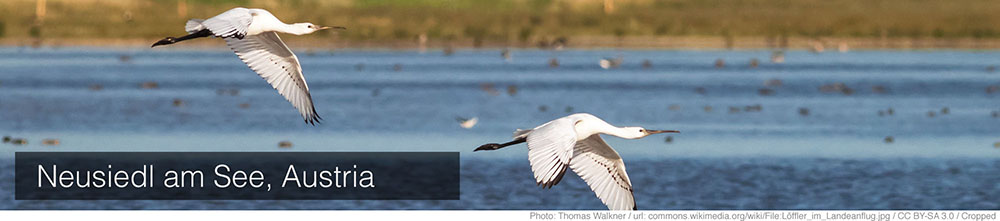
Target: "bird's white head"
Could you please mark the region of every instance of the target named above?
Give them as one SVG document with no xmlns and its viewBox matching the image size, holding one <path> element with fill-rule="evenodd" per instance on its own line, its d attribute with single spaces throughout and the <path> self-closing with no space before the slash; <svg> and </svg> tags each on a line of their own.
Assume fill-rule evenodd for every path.
<svg viewBox="0 0 1000 221">
<path fill-rule="evenodd" d="M 618 135 L 623 138 L 628 139 L 637 139 L 642 138 L 649 135 L 663 133 L 680 133 L 676 130 L 649 130 L 642 127 L 622 127 L 621 130 L 622 130 Z"/>
<path fill-rule="evenodd" d="M 337 26 L 331 27 L 321 26 L 310 23 L 297 23 L 290 25 L 292 29 L 287 32 L 297 35 L 311 34 L 312 33 L 320 30 L 331 29 L 338 29 L 342 30 L 347 28 Z"/>
</svg>

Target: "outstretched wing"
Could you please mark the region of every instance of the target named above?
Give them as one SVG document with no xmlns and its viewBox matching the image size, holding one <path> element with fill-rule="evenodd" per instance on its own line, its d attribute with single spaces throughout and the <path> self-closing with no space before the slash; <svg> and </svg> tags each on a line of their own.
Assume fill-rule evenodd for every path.
<svg viewBox="0 0 1000 221">
<path fill-rule="evenodd" d="M 561 118 L 549 122 L 531 130 L 526 139 L 529 150 L 529 161 L 537 184 L 549 188 L 559 183 L 566 171 L 572 157 L 574 144 L 576 140 L 575 125 L 577 120 L 569 118 Z"/>
<path fill-rule="evenodd" d="M 243 39 L 233 38 L 225 38 L 226 42 L 249 67 L 264 79 L 298 110 L 307 123 L 314 124 L 321 119 L 316 112 L 307 84 L 301 71 L 301 67 L 297 58 L 292 52 L 281 40 L 275 32 L 267 32 L 256 35 L 247 36 Z"/>
<path fill-rule="evenodd" d="M 229 10 L 218 15 L 200 22 L 200 25 L 212 32 L 216 37 L 225 38 L 234 38 L 241 39 L 245 38 L 249 27 L 253 19 L 253 14 L 249 9 L 238 7 Z M 191 33 L 190 27 L 194 26 L 191 22 L 197 20 L 190 20 L 186 26 L 187 31 Z"/>
<path fill-rule="evenodd" d="M 576 143 L 573 151 L 574 155 L 571 161 L 570 166 L 575 173 L 584 180 L 608 208 L 614 210 L 634 210 L 637 208 L 635 204 L 632 186 L 629 178 L 626 172 L 624 163 L 618 153 L 609 146 L 599 135 L 595 134 L 587 138 Z"/>
</svg>

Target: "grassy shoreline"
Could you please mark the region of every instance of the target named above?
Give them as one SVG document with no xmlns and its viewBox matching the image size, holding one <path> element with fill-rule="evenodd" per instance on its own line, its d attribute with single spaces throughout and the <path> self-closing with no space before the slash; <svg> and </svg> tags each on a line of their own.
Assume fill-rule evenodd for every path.
<svg viewBox="0 0 1000 221">
<path fill-rule="evenodd" d="M 966 49 L 999 48 L 1000 32 L 1000 4 L 990 0 L 927 1 L 923 0 L 620 0 L 346 0 L 335 1 L 315 0 L 144 0 L 119 1 L 93 0 L 0 0 L 0 45 L 48 45 L 139 46 L 163 37 L 183 34 L 182 28 L 186 19 L 210 17 L 233 7 L 266 8 L 286 22 L 308 21 L 319 24 L 345 26 L 348 30 L 285 38 L 306 43 L 297 47 L 419 48 L 418 39 L 427 39 L 427 47 L 508 47 L 531 48 L 564 38 L 575 48 L 812 48 L 818 44 L 836 48 L 843 42 L 853 48 L 959 48 Z M 610 8 L 603 2 L 615 2 Z"/>
<path fill-rule="evenodd" d="M 668 37 L 635 36 L 631 37 L 596 36 L 594 37 L 577 37 L 567 43 L 565 47 L 573 49 L 646 49 L 653 50 L 676 49 L 713 50 L 738 49 L 791 50 L 811 50 L 830 51 L 864 49 L 901 49 L 906 50 L 949 49 L 972 50 L 991 50 L 1000 49 L 1000 39 L 984 39 L 970 38 L 948 39 L 870 38 L 820 38 L 816 39 L 800 38 L 790 38 L 784 43 L 763 37 L 745 37 L 731 38 L 707 36 L 695 37 L 684 36 Z M 299 38 L 294 35 L 283 38 L 292 49 L 317 49 L 328 50 L 348 48 L 357 49 L 413 50 L 422 48 L 418 40 L 397 40 L 393 41 L 379 40 L 362 41 L 343 39 L 331 39 Z M 0 39 L 0 47 L 103 47 L 142 48 L 150 45 L 159 38 L 96 39 L 84 38 L 14 39 Z M 463 41 L 429 41 L 422 47 L 431 50 L 439 50 L 445 48 L 470 49 L 516 48 L 523 49 L 550 49 L 536 44 L 524 44 L 495 41 L 486 41 L 476 44 L 471 38 Z M 177 48 L 226 48 L 223 41 L 211 39 L 199 39 L 169 46 Z"/>
</svg>

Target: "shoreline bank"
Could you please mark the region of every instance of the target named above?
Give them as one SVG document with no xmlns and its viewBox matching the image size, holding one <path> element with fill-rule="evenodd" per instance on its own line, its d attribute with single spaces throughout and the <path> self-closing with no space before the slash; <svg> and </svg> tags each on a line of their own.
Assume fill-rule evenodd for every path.
<svg viewBox="0 0 1000 221">
<path fill-rule="evenodd" d="M 659 50 L 682 49 L 704 50 L 747 49 L 785 50 L 846 51 L 856 49 L 891 49 L 914 50 L 953 49 L 964 50 L 987 50 L 1000 49 L 1000 39 L 962 38 L 941 39 L 899 38 L 791 38 L 785 40 L 763 37 L 670 36 L 642 36 L 624 37 L 602 36 L 571 37 L 567 42 L 564 48 L 581 49 L 602 49 Z M 283 39 L 293 49 L 312 49 L 327 50 L 348 48 L 357 49 L 408 50 L 418 50 L 422 48 L 438 50 L 446 48 L 467 49 L 515 48 L 520 49 L 552 49 L 544 39 L 531 43 L 495 41 L 484 41 L 477 43 L 472 39 L 462 39 L 451 41 L 428 41 L 422 45 L 418 40 L 368 41 L 357 41 L 334 38 L 300 38 L 293 36 Z M 11 47 L 45 47 L 49 48 L 72 47 L 97 47 L 126 48 L 147 47 L 159 39 L 149 38 L 94 39 L 78 38 L 5 38 L 0 40 L 0 46 Z M 177 48 L 227 48 L 222 41 L 195 40 L 171 46 Z"/>
</svg>

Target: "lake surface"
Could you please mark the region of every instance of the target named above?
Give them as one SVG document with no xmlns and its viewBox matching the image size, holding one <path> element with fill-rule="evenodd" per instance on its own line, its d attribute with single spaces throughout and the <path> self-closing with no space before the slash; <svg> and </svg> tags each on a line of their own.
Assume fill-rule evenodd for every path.
<svg viewBox="0 0 1000 221">
<path fill-rule="evenodd" d="M 514 128 L 529 128 L 570 113 L 589 112 L 615 125 L 680 130 L 681 134 L 655 135 L 637 141 L 604 136 L 626 160 L 639 209 L 1000 209 L 1000 149 L 993 147 L 1000 139 L 1000 118 L 990 115 L 1000 111 L 1000 91 L 989 93 L 991 86 L 1000 87 L 1000 51 L 863 51 L 814 53 L 787 51 L 785 63 L 769 63 L 770 50 L 723 51 L 513 50 L 511 61 L 505 61 L 498 50 L 460 50 L 448 57 L 440 51 L 297 51 L 323 124 L 305 125 L 295 109 L 226 49 L 0 48 L 0 135 L 27 138 L 28 145 L 0 144 L 0 209 L 606 209 L 583 182 L 573 174 L 551 190 L 534 186 L 524 144 L 490 152 L 471 152 L 478 144 L 508 141 Z M 13 153 L 17 151 L 460 151 L 462 159 L 462 200 L 452 201 L 13 201 Z M 623 56 L 622 67 L 605 70 L 598 65 L 600 58 Z M 456 118 L 478 117 L 479 123 L 469 130 L 459 127 Z M 61 140 L 58 146 L 41 145 L 47 137 Z M 279 141 L 291 141 L 294 147 L 278 149 Z M 144 82 L 156 82 L 156 89 L 143 89 Z M 558 68 L 548 65 L 551 57 L 559 60 Z M 715 67 L 716 58 L 725 60 L 725 67 Z M 752 58 L 760 61 L 758 67 L 750 67 Z"/>
</svg>

